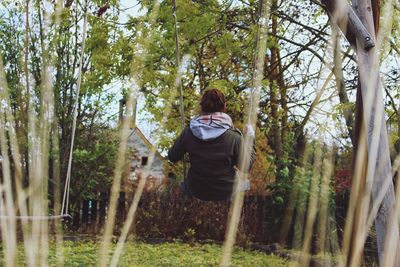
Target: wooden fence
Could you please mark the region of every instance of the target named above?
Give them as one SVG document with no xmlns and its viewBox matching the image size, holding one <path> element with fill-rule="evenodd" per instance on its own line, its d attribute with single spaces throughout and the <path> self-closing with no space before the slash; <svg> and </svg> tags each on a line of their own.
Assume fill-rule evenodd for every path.
<svg viewBox="0 0 400 267">
<path fill-rule="evenodd" d="M 159 238 L 189 238 L 223 240 L 229 211 L 229 201 L 215 202 L 206 202 L 186 197 L 178 191 L 172 192 L 145 192 L 141 198 L 135 220 L 135 224 L 132 228 L 132 233 L 140 237 L 148 238 L 152 237 Z M 271 213 L 271 199 L 267 197 L 245 196 L 241 222 L 239 228 L 239 237 L 253 241 L 272 241 L 276 235 L 276 230 L 269 228 L 274 224 L 270 220 L 275 220 L 276 214 Z M 75 204 L 72 215 L 72 220 L 66 222 L 67 227 L 75 232 L 87 234 L 101 234 L 107 215 L 109 197 L 107 193 L 98 193 L 98 199 L 88 200 L 83 200 Z M 128 210 L 134 196 L 121 192 L 118 200 L 117 215 L 115 230 L 117 235 L 126 218 Z"/>
</svg>

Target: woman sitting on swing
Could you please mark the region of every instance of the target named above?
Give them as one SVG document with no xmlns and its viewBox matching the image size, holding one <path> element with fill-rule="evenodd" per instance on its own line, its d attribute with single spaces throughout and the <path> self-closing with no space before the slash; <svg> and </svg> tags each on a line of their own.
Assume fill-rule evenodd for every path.
<svg viewBox="0 0 400 267">
<path fill-rule="evenodd" d="M 168 153 L 168 159 L 173 163 L 177 162 L 183 158 L 185 153 L 189 153 L 190 165 L 186 180 L 182 183 L 182 189 L 187 195 L 195 197 L 202 200 L 213 201 L 229 200 L 233 193 L 233 188 L 235 175 L 238 169 L 244 139 L 240 131 L 234 128 L 232 121 L 229 115 L 225 113 L 226 109 L 225 97 L 223 93 L 217 89 L 205 90 L 200 102 L 201 110 L 201 115 L 190 122 L 190 126 L 185 128 L 184 130 L 176 140 Z M 247 150 L 249 162 L 244 171 L 248 172 L 255 155 L 254 145 Z M 235 191 L 244 191 L 249 189 L 250 185 L 249 181 L 241 182 Z M 247 126 L 246 133 L 254 138 L 254 131 L 251 126 Z"/>
</svg>

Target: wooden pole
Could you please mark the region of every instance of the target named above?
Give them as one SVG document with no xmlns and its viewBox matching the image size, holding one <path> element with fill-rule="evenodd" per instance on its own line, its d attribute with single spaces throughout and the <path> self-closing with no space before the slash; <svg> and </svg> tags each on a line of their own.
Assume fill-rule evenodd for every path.
<svg viewBox="0 0 400 267">
<path fill-rule="evenodd" d="M 329 0 L 321 0 L 322 4 L 324 4 L 329 14 L 332 21 L 337 24 L 346 37 L 350 43 L 354 48 L 356 45 L 356 41 L 364 48 L 362 49 L 368 50 L 375 46 L 375 42 L 370 33 L 365 26 L 361 21 L 351 6 L 344 1 Z"/>
<path fill-rule="evenodd" d="M 387 190 L 375 220 L 375 225 L 380 266 L 384 266 L 383 263 L 385 257 L 384 250 L 384 246 L 385 240 L 391 219 L 394 213 L 395 195 L 392 180 L 392 169 L 391 165 L 389 145 L 384 113 L 384 105 L 379 74 L 379 60 L 377 48 L 365 49 L 364 45 L 357 40 L 356 51 L 358 60 L 359 72 L 359 78 L 363 107 L 362 115 L 363 123 L 360 127 L 365 127 L 366 133 L 366 140 L 368 160 L 366 179 L 366 194 L 363 200 L 369 202 L 371 192 L 372 202 L 377 201 L 380 191 L 385 188 L 384 183 L 388 184 Z M 375 42 L 375 34 L 375 27 L 373 11 L 371 0 L 353 0 L 353 6 L 358 16 Z M 399 232 L 397 224 L 392 232 L 396 236 L 397 244 L 396 266 L 399 266 Z"/>
<path fill-rule="evenodd" d="M 348 262 L 351 266 L 360 264 L 360 260 L 367 233 L 368 222 L 367 217 L 370 210 L 370 198 L 374 206 L 380 204 L 375 221 L 375 225 L 380 266 L 385 266 L 385 239 L 390 235 L 392 244 L 396 244 L 393 266 L 400 266 L 400 259 L 399 232 L 397 218 L 392 218 L 395 214 L 395 198 L 392 177 L 392 170 L 386 125 L 384 113 L 384 105 L 379 74 L 379 58 L 378 51 L 381 46 L 375 47 L 376 35 L 379 25 L 379 0 L 357 0 L 353 0 L 353 9 L 343 0 L 321 0 L 328 12 L 332 21 L 338 24 L 348 40 L 356 50 L 359 69 L 359 79 L 356 108 L 359 112 L 356 121 L 356 132 L 364 133 L 357 142 L 357 150 L 366 151 L 366 153 L 357 153 L 358 159 L 357 163 L 364 160 L 364 164 L 357 164 L 358 171 L 361 175 L 360 185 L 356 191 L 350 204 L 354 206 L 354 210 L 350 211 L 350 217 L 355 219 L 350 222 L 352 231 L 350 241 L 351 249 L 347 249 L 344 243 L 344 252 L 349 254 L 350 258 Z M 354 17 L 354 10 L 357 18 Z M 356 186 L 353 180 L 353 187 Z"/>
</svg>

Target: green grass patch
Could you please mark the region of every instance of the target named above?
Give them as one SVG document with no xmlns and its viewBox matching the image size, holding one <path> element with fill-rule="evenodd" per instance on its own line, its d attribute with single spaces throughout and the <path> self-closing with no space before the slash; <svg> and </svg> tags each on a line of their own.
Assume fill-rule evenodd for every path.
<svg viewBox="0 0 400 267">
<path fill-rule="evenodd" d="M 219 266 L 222 248 L 218 245 L 204 244 L 206 245 L 196 244 L 172 243 L 152 244 L 129 242 L 125 244 L 124 251 L 118 266 L 139 266 L 144 267 L 165 266 L 182 266 L 186 267 L 209 266 Z M 64 266 L 97 266 L 98 254 L 99 243 L 86 241 L 72 242 L 64 242 L 63 252 L 64 258 Z M 289 262 L 285 259 L 276 256 L 254 251 L 245 251 L 237 247 L 234 251 L 232 259 L 232 266 L 244 266 L 255 267 L 259 266 L 274 267 L 288 266 Z M 49 251 L 49 266 L 57 266 L 58 259 L 56 252 L 55 244 L 51 243 Z M 18 245 L 18 265 L 26 265 L 23 244 Z M 113 250 L 116 245 L 112 245 Z M 1 255 L 3 259 L 5 255 Z"/>
</svg>

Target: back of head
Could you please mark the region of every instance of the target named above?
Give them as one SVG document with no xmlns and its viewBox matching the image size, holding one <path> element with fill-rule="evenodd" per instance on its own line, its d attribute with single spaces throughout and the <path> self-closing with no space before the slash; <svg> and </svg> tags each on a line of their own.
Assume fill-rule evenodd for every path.
<svg viewBox="0 0 400 267">
<path fill-rule="evenodd" d="M 209 89 L 204 92 L 200 102 L 201 109 L 202 113 L 226 112 L 226 107 L 225 98 L 224 94 L 220 91 L 218 89 L 212 88 L 213 89 Z"/>
</svg>

